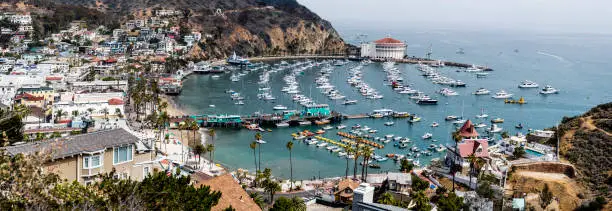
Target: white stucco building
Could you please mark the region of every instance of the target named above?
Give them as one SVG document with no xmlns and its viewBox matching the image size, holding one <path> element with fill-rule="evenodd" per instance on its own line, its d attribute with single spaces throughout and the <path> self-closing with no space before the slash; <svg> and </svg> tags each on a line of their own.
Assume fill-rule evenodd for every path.
<svg viewBox="0 0 612 211">
<path fill-rule="evenodd" d="M 361 56 L 364 57 L 382 59 L 400 59 L 404 58 L 407 46 L 404 42 L 394 39 L 390 37 L 388 37 L 369 43 L 365 43 L 361 44 Z"/>
</svg>

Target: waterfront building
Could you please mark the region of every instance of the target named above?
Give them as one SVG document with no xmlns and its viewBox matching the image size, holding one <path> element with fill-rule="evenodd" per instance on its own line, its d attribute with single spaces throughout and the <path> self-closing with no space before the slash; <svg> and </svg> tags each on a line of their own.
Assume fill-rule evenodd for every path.
<svg viewBox="0 0 612 211">
<path fill-rule="evenodd" d="M 399 40 L 389 37 L 385 37 L 387 38 L 380 39 L 370 43 L 361 43 L 361 57 L 364 57 L 376 59 L 401 59 L 405 57 L 407 45 L 403 42 Z"/>
<path fill-rule="evenodd" d="M 313 105 L 308 105 L 304 106 L 303 113 L 306 116 L 329 116 L 331 113 L 331 109 L 330 111 L 329 105 L 325 104 L 311 104 Z"/>
<path fill-rule="evenodd" d="M 31 154 L 38 153 L 50 156 L 42 168 L 43 173 L 55 173 L 62 179 L 88 184 L 94 182 L 100 175 L 111 172 L 114 168 L 116 178 L 128 179 L 127 178 L 139 181 L 154 171 L 155 163 L 151 162 L 152 152 L 150 143 L 146 143 L 134 135 L 124 129 L 119 129 L 107 130 L 61 138 L 27 143 L 20 145 L 6 147 L 2 148 L 11 156 L 15 156 L 19 154 Z"/>
</svg>

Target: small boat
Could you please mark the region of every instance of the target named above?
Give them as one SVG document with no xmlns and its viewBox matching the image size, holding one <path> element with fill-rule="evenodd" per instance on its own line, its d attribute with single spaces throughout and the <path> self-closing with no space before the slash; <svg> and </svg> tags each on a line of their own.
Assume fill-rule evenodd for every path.
<svg viewBox="0 0 612 211">
<path fill-rule="evenodd" d="M 307 143 L 309 145 L 314 145 L 318 143 L 319 142 L 313 139 L 310 140 L 308 140 Z"/>
<path fill-rule="evenodd" d="M 490 94 L 490 91 L 484 88 L 480 88 L 473 93 L 475 95 L 486 95 Z"/>
<path fill-rule="evenodd" d="M 298 135 L 300 136 L 295 136 L 294 139 L 296 140 L 300 140 L 306 138 L 306 136 L 302 135 Z"/>
<path fill-rule="evenodd" d="M 272 132 L 272 130 L 270 129 L 266 129 L 267 132 Z"/>
<path fill-rule="evenodd" d="M 422 139 L 428 139 L 432 138 L 433 135 L 430 133 L 425 133 L 422 137 Z"/>
<path fill-rule="evenodd" d="M 331 151 L 337 147 L 335 146 L 331 145 L 333 146 L 327 146 L 326 149 L 330 151 Z"/>
<path fill-rule="evenodd" d="M 476 118 L 487 118 L 489 115 L 485 113 L 484 114 L 484 109 L 481 109 L 481 113 L 478 115 L 476 115 Z"/>
<path fill-rule="evenodd" d="M 326 132 L 323 130 L 319 130 L 314 133 L 318 134 L 323 134 Z"/>
<path fill-rule="evenodd" d="M 487 125 L 483 123 L 478 123 L 480 124 L 477 124 L 473 127 L 478 128 L 482 128 L 487 126 Z"/>
<path fill-rule="evenodd" d="M 347 127 L 346 125 L 339 125 L 335 128 L 339 129 L 343 129 Z"/>
<path fill-rule="evenodd" d="M 431 125 L 431 127 L 438 127 L 439 125 L 439 123 L 435 122 L 434 121 Z"/>
<path fill-rule="evenodd" d="M 419 101 L 418 99 L 416 103 L 422 105 L 436 105 L 438 101 L 433 99 L 420 99 Z"/>
<path fill-rule="evenodd" d="M 476 73 L 476 77 L 479 78 L 484 78 L 488 76 L 490 74 L 488 73 Z"/>
<path fill-rule="evenodd" d="M 411 116 L 409 120 L 408 121 L 408 122 L 413 123 L 419 122 L 421 119 L 421 117 L 419 117 L 415 115 L 416 116 Z"/>
<path fill-rule="evenodd" d="M 266 141 L 262 140 L 256 140 L 256 143 L 261 144 L 263 144 L 268 143 Z"/>
<path fill-rule="evenodd" d="M 285 106 L 281 105 L 277 105 L 272 108 L 275 110 L 285 110 L 288 108 Z"/>
<path fill-rule="evenodd" d="M 519 88 L 536 88 L 540 86 L 536 83 L 532 81 L 526 80 L 524 81 L 522 81 L 521 84 L 518 85 Z"/>
<path fill-rule="evenodd" d="M 325 130 L 330 130 L 334 128 L 331 126 L 326 126 L 322 128 Z"/>
<path fill-rule="evenodd" d="M 279 127 L 286 127 L 290 126 L 289 123 L 283 122 L 279 123 L 277 123 L 276 126 Z"/>
<path fill-rule="evenodd" d="M 495 95 L 491 97 L 497 99 L 507 99 L 512 97 L 514 95 L 509 93 L 508 93 L 504 90 L 500 90 L 499 92 L 495 93 Z"/>
<path fill-rule="evenodd" d="M 504 129 L 500 127 L 499 128 L 496 124 L 492 124 L 490 128 L 487 128 L 487 131 L 493 133 L 498 133 L 502 131 Z"/>
<path fill-rule="evenodd" d="M 351 127 L 354 129 L 361 128 L 361 125 L 359 124 L 357 124 Z"/>
<path fill-rule="evenodd" d="M 395 124 L 394 122 L 385 122 L 384 124 L 387 126 L 391 126 Z"/>
<path fill-rule="evenodd" d="M 324 147 L 328 145 L 328 143 L 324 142 L 316 145 L 318 146 L 316 147 Z"/>
<path fill-rule="evenodd" d="M 549 94 L 558 94 L 559 90 L 556 89 L 549 85 L 547 85 L 538 93 L 546 95 Z"/>
<path fill-rule="evenodd" d="M 463 119 L 459 119 L 454 121 L 451 123 L 458 125 L 463 124 L 468 120 Z"/>
<path fill-rule="evenodd" d="M 234 104 L 236 105 L 244 105 L 244 102 L 243 101 L 239 101 Z"/>
<path fill-rule="evenodd" d="M 399 144 L 398 148 L 403 149 L 408 147 L 408 144 L 404 143 L 400 144 Z"/>
<path fill-rule="evenodd" d="M 376 161 L 379 162 L 387 161 L 389 159 L 385 157 L 379 157 L 381 158 L 376 158 Z"/>
<path fill-rule="evenodd" d="M 342 150 L 342 148 L 341 147 L 337 147 L 331 150 L 333 152 L 338 152 Z"/>
<path fill-rule="evenodd" d="M 213 108 L 217 107 L 216 106 L 212 104 L 210 105 L 209 106 L 209 107 Z"/>
<path fill-rule="evenodd" d="M 369 164 L 369 167 L 375 169 L 380 169 L 381 168 L 380 165 L 376 164 Z"/>
<path fill-rule="evenodd" d="M 395 136 L 393 134 L 389 134 L 384 136 L 386 137 L 384 138 L 389 139 L 391 139 Z"/>
<path fill-rule="evenodd" d="M 211 78 L 216 79 L 220 78 L 220 76 L 218 75 L 212 75 Z"/>
<path fill-rule="evenodd" d="M 446 121 L 450 121 L 459 119 L 459 117 L 454 115 L 450 115 L 446 117 L 445 118 Z"/>
<path fill-rule="evenodd" d="M 514 127 L 517 129 L 522 129 L 523 127 L 524 126 L 520 123 Z"/>
<path fill-rule="evenodd" d="M 371 133 L 377 133 L 378 131 L 374 129 L 372 129 L 367 132 Z"/>
<path fill-rule="evenodd" d="M 310 125 L 313 123 L 309 121 L 301 121 L 300 120 L 299 125 Z"/>
<path fill-rule="evenodd" d="M 340 157 L 346 156 L 348 154 L 345 152 L 339 152 L 338 155 Z"/>
<path fill-rule="evenodd" d="M 346 100 L 341 104 L 346 105 L 350 105 L 357 104 L 358 101 L 356 100 Z"/>
<path fill-rule="evenodd" d="M 502 118 L 498 118 L 500 117 L 493 119 L 492 118 L 491 123 L 503 123 L 504 121 L 504 119 Z"/>
</svg>

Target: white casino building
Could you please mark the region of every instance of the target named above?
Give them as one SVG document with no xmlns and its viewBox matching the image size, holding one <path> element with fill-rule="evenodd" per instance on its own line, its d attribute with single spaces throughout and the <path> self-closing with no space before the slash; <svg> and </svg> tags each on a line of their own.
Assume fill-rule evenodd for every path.
<svg viewBox="0 0 612 211">
<path fill-rule="evenodd" d="M 390 37 L 388 37 L 369 43 L 361 43 L 361 56 L 363 57 L 383 59 L 400 59 L 404 58 L 407 46 L 404 42 L 394 39 Z"/>
</svg>

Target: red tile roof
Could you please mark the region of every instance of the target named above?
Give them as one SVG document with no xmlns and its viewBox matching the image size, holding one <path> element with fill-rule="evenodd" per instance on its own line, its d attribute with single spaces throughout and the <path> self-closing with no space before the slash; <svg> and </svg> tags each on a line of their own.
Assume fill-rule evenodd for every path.
<svg viewBox="0 0 612 211">
<path fill-rule="evenodd" d="M 388 37 L 386 38 L 380 39 L 375 41 L 376 44 L 403 44 L 403 42 L 399 40 L 391 38 L 392 37 Z"/>
<path fill-rule="evenodd" d="M 458 144 L 459 153 L 461 157 L 465 158 L 473 154 L 477 157 L 489 157 L 488 148 L 488 140 L 486 139 L 465 139 L 463 142 Z"/>
<path fill-rule="evenodd" d="M 108 100 L 108 104 L 111 105 L 123 105 L 124 103 L 125 102 L 121 99 L 117 98 L 110 98 L 112 99 Z"/>
<path fill-rule="evenodd" d="M 57 81 L 62 80 L 63 77 L 59 76 L 47 76 L 46 79 L 48 81 Z"/>
<path fill-rule="evenodd" d="M 460 129 L 460 135 L 465 138 L 477 137 L 478 135 L 478 133 L 475 128 L 471 120 L 467 120 L 464 124 Z"/>
<path fill-rule="evenodd" d="M 28 93 L 21 93 L 23 94 L 17 95 L 15 96 L 14 100 L 24 99 L 28 101 L 40 101 L 44 100 L 44 97 L 37 97 Z"/>
</svg>

